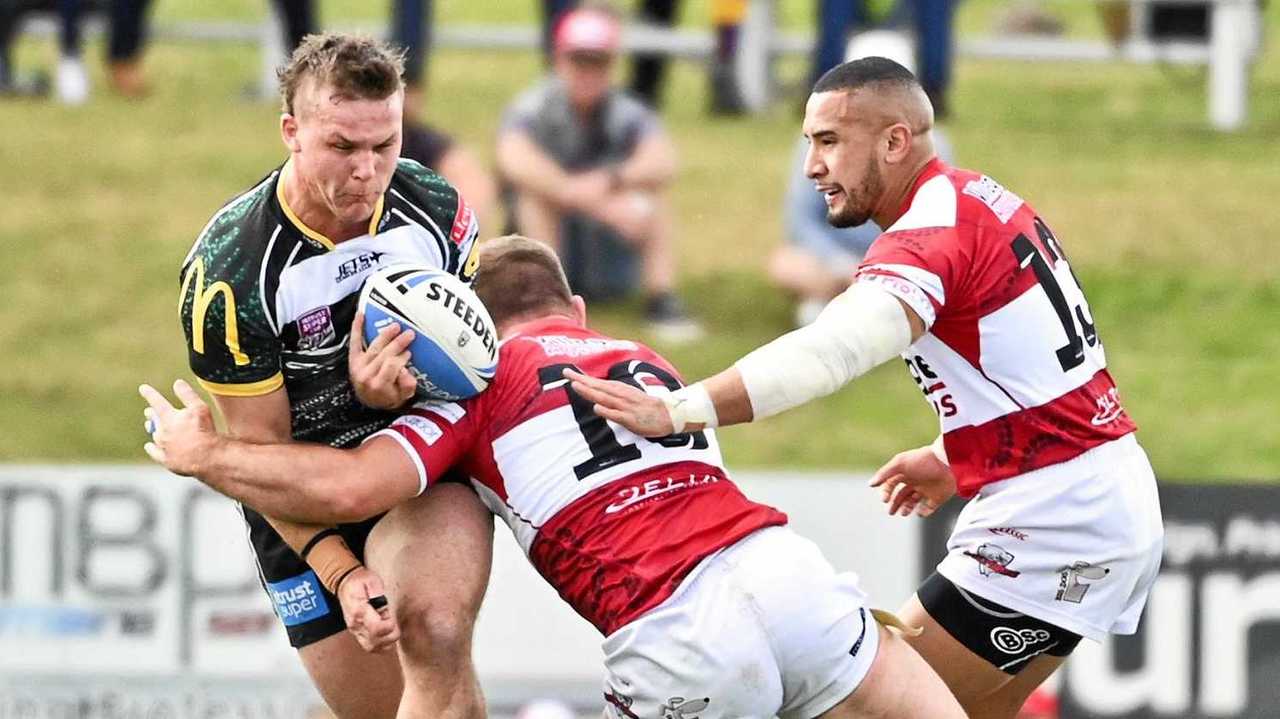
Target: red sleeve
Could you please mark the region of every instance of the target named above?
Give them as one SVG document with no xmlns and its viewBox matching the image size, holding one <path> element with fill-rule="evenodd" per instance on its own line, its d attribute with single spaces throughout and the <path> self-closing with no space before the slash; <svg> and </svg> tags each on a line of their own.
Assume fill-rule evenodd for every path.
<svg viewBox="0 0 1280 719">
<path fill-rule="evenodd" d="M 855 275 L 855 281 L 876 283 L 911 307 L 920 316 L 927 328 L 931 327 L 940 312 L 950 301 L 954 303 L 971 261 L 955 227 L 934 227 L 887 232 L 875 240 Z"/>
<path fill-rule="evenodd" d="M 479 404 L 473 400 L 460 403 L 446 402 L 426 402 L 415 405 L 398 418 L 389 427 L 371 436 L 386 436 L 396 440 L 413 461 L 419 474 L 419 494 L 436 482 L 465 455 L 474 443 L 482 425 L 477 419 Z"/>
</svg>

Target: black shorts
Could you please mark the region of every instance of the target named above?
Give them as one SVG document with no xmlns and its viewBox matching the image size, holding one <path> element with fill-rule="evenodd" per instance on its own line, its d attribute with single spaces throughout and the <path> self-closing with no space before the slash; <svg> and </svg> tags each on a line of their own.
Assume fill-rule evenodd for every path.
<svg viewBox="0 0 1280 719">
<path fill-rule="evenodd" d="M 277 615 L 285 626 L 291 646 L 301 648 L 343 631 L 346 627 L 341 608 L 336 597 L 321 585 L 316 574 L 285 542 L 262 516 L 249 507 L 242 505 L 242 511 L 249 528 L 250 541 L 258 563 L 261 580 Z M 360 523 L 339 525 L 339 532 L 357 558 L 363 561 L 365 543 L 372 528 L 382 515 Z"/>
<path fill-rule="evenodd" d="M 926 612 L 960 643 L 1005 673 L 1015 675 L 1028 665 L 1032 658 L 1041 654 L 1064 657 L 1073 651 L 1081 639 L 1080 635 L 1008 608 L 957 587 L 947 578 L 935 572 L 918 588 L 917 595 Z"/>
</svg>

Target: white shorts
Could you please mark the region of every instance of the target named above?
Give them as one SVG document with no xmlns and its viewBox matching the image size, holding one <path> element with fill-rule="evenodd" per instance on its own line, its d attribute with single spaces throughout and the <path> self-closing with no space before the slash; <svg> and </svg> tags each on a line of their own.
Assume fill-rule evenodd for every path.
<svg viewBox="0 0 1280 719">
<path fill-rule="evenodd" d="M 1094 448 L 1071 460 L 982 487 L 961 512 L 948 542 L 948 554 L 936 569 L 960 589 L 1096 641 L 1108 633 L 1133 634 L 1158 571 L 1163 551 L 1163 527 L 1155 477 L 1145 453 L 1132 434 Z"/>
<path fill-rule="evenodd" d="M 815 544 L 785 527 L 770 527 L 756 532 L 701 562 L 667 601 L 607 637 L 603 644 L 607 674 L 605 683 L 606 715 L 615 718 L 701 719 L 767 717 L 809 719 L 823 713 L 852 693 L 870 669 L 879 645 L 878 631 L 854 573 L 836 573 Z"/>
</svg>

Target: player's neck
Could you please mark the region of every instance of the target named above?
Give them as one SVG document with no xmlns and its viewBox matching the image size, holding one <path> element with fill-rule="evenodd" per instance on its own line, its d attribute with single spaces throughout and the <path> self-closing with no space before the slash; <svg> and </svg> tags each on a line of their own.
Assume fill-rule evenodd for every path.
<svg viewBox="0 0 1280 719">
<path fill-rule="evenodd" d="M 933 158 L 932 154 L 923 154 L 912 162 L 904 166 L 905 171 L 898 174 L 896 179 L 891 178 L 888 186 L 872 215 L 871 219 L 881 228 L 887 230 L 909 209 L 907 202 L 922 173 Z"/>
<path fill-rule="evenodd" d="M 368 231 L 368 218 L 356 223 L 343 223 L 337 215 L 324 201 L 322 192 L 299 175 L 292 167 L 283 174 L 283 196 L 288 210 L 308 229 L 325 237 L 335 244 L 363 235 Z"/>
</svg>

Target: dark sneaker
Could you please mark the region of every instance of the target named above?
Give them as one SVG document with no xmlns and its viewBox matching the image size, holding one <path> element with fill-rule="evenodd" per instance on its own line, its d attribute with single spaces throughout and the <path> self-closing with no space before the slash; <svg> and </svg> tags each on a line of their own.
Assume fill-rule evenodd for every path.
<svg viewBox="0 0 1280 719">
<path fill-rule="evenodd" d="M 705 333 L 701 325 L 687 315 L 681 301 L 673 294 L 667 293 L 650 297 L 646 302 L 645 315 L 649 331 L 658 339 L 669 344 L 680 344 L 695 341 L 703 337 Z"/>
</svg>

